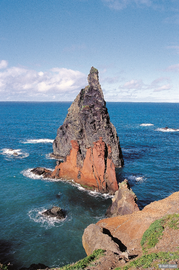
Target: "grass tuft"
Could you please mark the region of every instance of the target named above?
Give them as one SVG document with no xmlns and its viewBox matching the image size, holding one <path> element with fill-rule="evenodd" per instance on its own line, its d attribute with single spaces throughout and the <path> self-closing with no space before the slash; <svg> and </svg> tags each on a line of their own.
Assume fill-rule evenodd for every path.
<svg viewBox="0 0 179 270">
<path fill-rule="evenodd" d="M 70 264 L 63 267 L 61 268 L 57 268 L 60 270 L 69 270 L 84 269 L 86 267 L 92 262 L 97 259 L 104 254 L 105 251 L 101 249 L 97 249 L 99 250 L 96 250 L 90 255 L 79 261 L 74 264 Z"/>
</svg>

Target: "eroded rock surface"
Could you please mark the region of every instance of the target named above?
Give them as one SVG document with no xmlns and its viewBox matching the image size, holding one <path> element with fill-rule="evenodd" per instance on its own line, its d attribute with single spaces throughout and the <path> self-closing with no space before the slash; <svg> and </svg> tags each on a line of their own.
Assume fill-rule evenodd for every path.
<svg viewBox="0 0 179 270">
<path fill-rule="evenodd" d="M 71 146 L 71 141 L 75 139 L 78 143 L 80 151 L 79 163 L 84 161 L 88 147 L 93 147 L 93 142 L 99 141 L 99 137 L 102 137 L 106 145 L 110 145 L 112 152 L 112 160 L 115 166 L 119 167 L 123 165 L 123 161 L 121 149 L 119 143 L 119 139 L 117 135 L 116 130 L 110 120 L 103 94 L 99 81 L 98 74 L 98 70 L 92 67 L 88 76 L 88 81 L 89 85 L 82 89 L 68 110 L 67 116 L 62 126 L 60 126 L 57 132 L 57 136 L 53 144 L 53 150 L 54 154 L 63 157 L 65 157 L 70 154 Z"/>
<path fill-rule="evenodd" d="M 115 242 L 113 238 L 111 237 L 110 232 L 107 231 L 95 224 L 90 224 L 84 231 L 84 233 L 82 237 L 82 240 L 83 246 L 87 255 L 91 255 L 92 254 L 94 250 L 98 249 L 109 250 L 117 254 L 122 254 L 122 250 L 126 250 L 126 247 L 117 241 Z"/>
<path fill-rule="evenodd" d="M 126 179 L 121 183 L 119 183 L 119 188 L 116 192 L 114 197 L 112 199 L 112 203 L 109 207 L 106 212 L 106 216 L 109 217 L 121 215 L 131 214 L 136 211 L 139 211 L 139 208 L 136 202 L 137 198 L 133 191 L 132 190 L 129 186 L 127 179 Z"/>
<path fill-rule="evenodd" d="M 99 83 L 98 70 L 92 67 L 88 76 L 88 81 L 89 85 L 82 89 L 69 109 L 67 116 L 62 126 L 58 129 L 56 138 L 53 144 L 53 149 L 54 155 L 57 155 L 65 160 L 64 162 L 56 166 L 55 170 L 51 177 L 59 177 L 69 179 L 73 179 L 84 186 L 88 186 L 101 192 L 109 192 L 114 193 L 118 188 L 116 178 L 115 167 L 119 167 L 123 166 L 123 159 L 118 137 L 115 128 L 111 122 L 109 116 L 101 87 Z"/>
<path fill-rule="evenodd" d="M 97 225 L 110 231 L 111 235 L 116 238 L 120 240 L 127 248 L 130 254 L 139 254 L 142 250 L 140 243 L 144 232 L 148 229 L 152 222 L 153 222 L 157 219 L 159 219 L 166 215 L 170 214 L 179 213 L 179 192 L 176 192 L 168 197 L 162 200 L 153 202 L 146 206 L 140 211 L 135 211 L 134 213 L 126 215 L 113 217 L 101 220 L 97 224 Z"/>
<path fill-rule="evenodd" d="M 112 161 L 111 156 L 111 147 L 106 145 L 101 136 L 98 141 L 93 143 L 93 147 L 88 147 L 82 168 L 79 164 L 78 159 L 80 154 L 80 150 L 79 145 L 77 141 L 71 141 L 72 147 L 69 155 L 67 156 L 66 161 L 57 165 L 53 173 L 52 172 L 52 177 L 58 178 L 73 179 L 78 183 L 87 188 L 91 188 L 99 191 L 102 193 L 108 192 L 113 194 L 117 189 L 118 191 L 118 186 L 116 178 L 115 167 Z"/>
</svg>

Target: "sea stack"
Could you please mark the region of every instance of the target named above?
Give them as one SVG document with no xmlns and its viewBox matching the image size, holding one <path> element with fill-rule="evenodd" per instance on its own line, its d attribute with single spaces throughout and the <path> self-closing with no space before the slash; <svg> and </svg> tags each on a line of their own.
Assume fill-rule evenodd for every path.
<svg viewBox="0 0 179 270">
<path fill-rule="evenodd" d="M 62 126 L 60 126 L 57 132 L 57 136 L 53 144 L 53 154 L 65 160 L 64 162 L 57 165 L 52 175 L 54 177 L 72 179 L 83 186 L 97 190 L 103 193 L 107 192 L 114 193 L 118 188 L 118 186 L 116 178 L 115 167 L 123 167 L 123 159 L 118 137 L 115 128 L 111 122 L 106 105 L 101 87 L 99 83 L 98 70 L 92 67 L 88 76 L 88 81 L 89 85 L 82 89 L 68 110 L 68 113 Z"/>
</svg>

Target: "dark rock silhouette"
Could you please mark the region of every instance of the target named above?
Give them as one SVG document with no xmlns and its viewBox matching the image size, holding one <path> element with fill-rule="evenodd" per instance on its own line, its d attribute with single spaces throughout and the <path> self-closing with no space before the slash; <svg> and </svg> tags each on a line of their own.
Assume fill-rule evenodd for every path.
<svg viewBox="0 0 179 270">
<path fill-rule="evenodd" d="M 64 209 L 63 211 L 60 207 L 54 206 L 52 208 L 47 210 L 42 213 L 43 215 L 51 217 L 55 217 L 59 219 L 61 219 L 65 218 L 66 215 Z"/>
</svg>

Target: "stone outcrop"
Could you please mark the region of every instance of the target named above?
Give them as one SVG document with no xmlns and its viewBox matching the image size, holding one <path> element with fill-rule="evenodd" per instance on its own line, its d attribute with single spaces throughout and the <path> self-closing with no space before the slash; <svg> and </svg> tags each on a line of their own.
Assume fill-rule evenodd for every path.
<svg viewBox="0 0 179 270">
<path fill-rule="evenodd" d="M 55 206 L 51 207 L 53 208 L 47 210 L 42 213 L 44 215 L 50 217 L 55 217 L 59 219 L 61 219 L 65 218 L 66 214 L 64 210 L 59 207 Z"/>
<path fill-rule="evenodd" d="M 142 250 L 140 243 L 142 238 L 143 234 L 155 220 L 159 219 L 166 215 L 177 213 L 179 213 L 179 192 L 176 192 L 168 197 L 162 200 L 153 202 L 146 206 L 140 211 L 136 211 L 131 214 L 120 216 L 113 217 L 101 220 L 96 224 L 99 226 L 104 229 L 104 228 L 110 231 L 111 235 L 116 238 L 120 240 L 127 248 L 128 252 L 131 254 L 139 254 Z"/>
<path fill-rule="evenodd" d="M 115 253 L 120 254 L 121 252 L 121 251 L 118 244 L 114 242 L 110 236 L 104 233 L 103 234 L 103 229 L 98 226 L 99 225 L 94 224 L 90 224 L 84 231 L 84 233 L 82 239 L 83 246 L 87 255 L 90 255 L 94 252 L 93 251 L 97 249 L 101 249 L 105 250 L 107 249 Z"/>
<path fill-rule="evenodd" d="M 65 160 L 64 162 L 57 165 L 52 175 L 52 177 L 72 179 L 84 186 L 92 188 L 102 192 L 107 192 L 114 193 L 118 188 L 116 178 L 115 167 L 123 167 L 123 159 L 118 137 L 115 128 L 111 122 L 109 116 L 101 87 L 99 83 L 98 72 L 94 67 L 92 67 L 88 76 L 88 81 L 89 85 L 82 89 L 69 109 L 67 116 L 62 126 L 58 129 L 56 138 L 53 144 L 53 154 Z"/>
<path fill-rule="evenodd" d="M 103 94 L 99 81 L 98 74 L 98 70 L 92 67 L 88 76 L 88 81 L 89 85 L 82 89 L 68 110 L 68 114 L 62 126 L 60 126 L 57 132 L 57 136 L 53 144 L 53 153 L 64 158 L 70 154 L 71 146 L 71 141 L 74 140 L 78 141 L 80 151 L 79 164 L 81 160 L 82 164 L 83 162 L 88 148 L 93 146 L 93 142 L 99 141 L 99 137 L 102 137 L 106 145 L 110 145 L 112 152 L 112 160 L 115 166 L 119 167 L 123 165 L 123 161 L 121 149 L 119 143 L 119 139 L 117 135 L 116 130 L 110 120 Z"/>
<path fill-rule="evenodd" d="M 31 172 L 39 176 L 43 176 L 45 178 L 50 178 L 52 173 L 52 171 L 42 167 L 37 167 L 33 169 L 32 168 Z"/>
<path fill-rule="evenodd" d="M 78 157 L 80 153 L 79 145 L 77 141 L 71 141 L 72 147 L 71 152 L 70 150 L 70 155 L 67 156 L 66 161 L 57 165 L 53 173 L 52 172 L 52 177 L 59 178 L 72 179 L 76 182 L 87 188 L 91 188 L 100 191 L 101 193 L 108 192 L 113 194 L 119 188 L 117 183 L 114 163 L 112 162 L 111 155 L 111 149 L 108 144 L 107 148 L 101 136 L 99 141 L 93 143 L 93 147 L 88 147 L 85 158 L 83 163 L 83 167 L 78 166 Z"/>
<path fill-rule="evenodd" d="M 98 225 L 94 224 L 90 224 L 84 231 L 84 233 L 82 237 L 82 243 L 84 248 L 87 255 L 91 255 L 95 250 L 100 249 L 110 252 L 110 256 L 114 256 L 114 254 L 119 255 L 118 260 L 122 258 L 128 261 L 128 253 L 125 246 L 116 238 L 112 237 L 112 236 L 108 230 L 99 227 Z"/>
<path fill-rule="evenodd" d="M 121 183 L 119 183 L 119 189 L 115 192 L 115 196 L 112 199 L 112 203 L 109 207 L 106 212 L 106 216 L 109 217 L 121 215 L 131 214 L 136 211 L 139 211 L 139 208 L 136 202 L 137 201 L 137 197 L 129 186 L 127 179 L 126 179 Z"/>
</svg>

